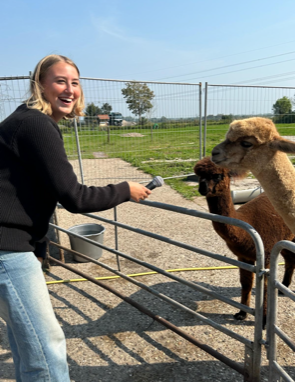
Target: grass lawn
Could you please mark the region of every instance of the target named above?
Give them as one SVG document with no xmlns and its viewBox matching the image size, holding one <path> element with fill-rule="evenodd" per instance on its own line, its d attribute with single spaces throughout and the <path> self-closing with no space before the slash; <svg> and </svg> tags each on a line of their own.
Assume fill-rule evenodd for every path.
<svg viewBox="0 0 295 382">
<path fill-rule="evenodd" d="M 114 157 L 123 159 L 143 171 L 153 176 L 159 175 L 165 178 L 185 175 L 193 173 L 193 167 L 200 157 L 200 148 L 203 154 L 203 142 L 200 146 L 199 131 L 199 126 L 184 126 L 183 123 L 178 125 L 174 123 L 173 128 L 160 128 L 156 129 L 135 127 L 129 128 L 124 127 L 112 129 L 108 132 L 107 129 L 103 130 L 97 127 L 91 130 L 86 128 L 79 131 L 79 139 L 82 159 L 91 158 L 95 158 L 94 152 L 102 152 L 110 158 Z M 206 155 L 210 155 L 214 146 L 223 141 L 228 128 L 228 124 L 208 124 L 206 135 Z M 168 179 L 164 181 L 189 200 L 199 195 L 196 187 L 189 186 L 186 182 L 186 177 L 182 178 Z M 62 128 L 65 145 L 68 156 L 72 159 L 77 159 L 77 155 L 76 142 L 73 129 Z M 295 135 L 295 124 L 278 124 L 277 127 L 280 134 L 286 136 Z M 202 141 L 204 138 L 204 132 L 202 132 Z"/>
</svg>

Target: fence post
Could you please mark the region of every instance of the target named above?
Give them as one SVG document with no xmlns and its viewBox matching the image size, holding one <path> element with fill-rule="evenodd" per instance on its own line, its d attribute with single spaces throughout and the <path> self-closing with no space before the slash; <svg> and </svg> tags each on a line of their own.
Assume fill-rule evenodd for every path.
<svg viewBox="0 0 295 382">
<path fill-rule="evenodd" d="M 256 243 L 256 278 L 255 283 L 256 285 L 255 305 L 255 324 L 254 333 L 253 356 L 253 374 L 251 382 L 260 382 L 261 362 L 261 345 L 263 337 L 262 333 L 263 327 L 263 308 L 264 286 L 265 268 L 265 264 L 264 247 L 261 239 L 259 235 L 260 240 Z"/>
<path fill-rule="evenodd" d="M 79 138 L 77 126 L 77 121 L 75 117 L 74 120 L 74 125 L 76 141 L 78 157 L 80 170 L 81 180 L 81 182 L 84 186 L 84 179 L 83 170 L 81 154 L 80 146 L 79 142 Z"/>
<path fill-rule="evenodd" d="M 203 151 L 203 155 L 205 158 L 206 154 L 206 144 L 207 126 L 207 108 L 208 90 L 208 84 L 209 83 L 205 82 L 205 92 L 204 109 L 204 136 Z"/>
<path fill-rule="evenodd" d="M 110 141 L 110 127 L 108 124 L 107 129 L 107 142 L 109 145 Z"/>
<path fill-rule="evenodd" d="M 271 271 L 269 275 L 268 286 L 268 299 L 267 316 L 267 341 L 268 345 L 267 352 L 267 357 L 269 361 L 269 381 L 277 381 L 279 376 L 274 366 L 277 356 L 277 338 L 275 334 L 275 328 L 277 321 L 278 290 L 276 288 L 276 281 L 278 278 L 278 256 L 275 255 L 279 253 L 279 250 L 274 247 L 271 253 L 271 260 L 270 267 Z"/>
<path fill-rule="evenodd" d="M 267 348 L 267 357 L 269 361 L 269 382 L 273 382 L 294 381 L 284 368 L 280 366 L 277 360 L 277 345 L 278 347 L 277 337 L 279 337 L 285 345 L 289 346 L 294 352 L 295 344 L 293 340 L 281 329 L 277 326 L 279 305 L 278 304 L 278 292 L 281 290 L 285 298 L 289 298 L 293 301 L 295 301 L 293 292 L 291 291 L 278 280 L 278 268 L 279 256 L 283 248 L 295 253 L 294 243 L 286 240 L 281 241 L 276 243 L 271 252 L 270 257 L 270 267 L 268 287 L 268 291 L 267 330 L 266 346 Z"/>
<path fill-rule="evenodd" d="M 118 227 L 119 226 L 115 225 L 115 249 L 117 250 L 119 249 L 118 242 Z M 119 271 L 121 271 L 120 263 L 120 259 L 119 255 L 116 255 L 117 261 L 117 266 Z M 118 221 L 117 214 L 117 207 L 114 207 L 114 221 L 116 222 Z"/>
<path fill-rule="evenodd" d="M 202 157 L 202 84 L 200 81 L 199 86 L 199 158 L 201 161 Z"/>
</svg>

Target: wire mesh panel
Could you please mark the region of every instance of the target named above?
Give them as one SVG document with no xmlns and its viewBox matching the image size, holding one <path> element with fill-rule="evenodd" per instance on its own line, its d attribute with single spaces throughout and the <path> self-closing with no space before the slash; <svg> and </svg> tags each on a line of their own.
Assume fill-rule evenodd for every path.
<svg viewBox="0 0 295 382">
<path fill-rule="evenodd" d="M 85 171 L 84 176 L 86 184 L 98 179 L 103 183 L 121 180 L 105 170 L 103 175 L 98 167 L 103 166 L 102 161 L 121 159 L 120 165 L 122 169 L 120 178 L 125 180 L 124 166 L 134 166 L 134 176 L 130 180 L 143 181 L 149 177 L 145 173 L 167 177 L 179 176 L 191 173 L 193 165 L 200 154 L 200 84 L 148 83 L 133 81 L 125 81 L 82 78 L 81 81 L 85 95 L 86 115 L 79 123 L 79 138 L 83 160 L 93 158 L 99 159 L 96 165 Z M 142 169 L 142 175 L 139 179 L 137 169 Z M 130 88 L 129 95 L 124 94 L 124 89 Z"/>
<path fill-rule="evenodd" d="M 205 116 L 204 151 L 203 155 L 210 155 L 212 148 L 218 143 L 223 140 L 228 129 L 229 123 L 235 119 L 242 119 L 256 116 L 268 118 L 272 119 L 276 125 L 280 134 L 284 136 L 295 136 L 295 112 L 292 111 L 293 107 L 295 88 L 289 87 L 252 86 L 232 85 L 212 85 L 206 83 L 205 90 Z"/>
<path fill-rule="evenodd" d="M 0 122 L 13 112 L 27 97 L 28 99 L 29 91 L 29 76 L 23 76 L 19 77 L 0 77 Z"/>
<path fill-rule="evenodd" d="M 6 118 L 21 104 L 29 97 L 30 93 L 30 76 L 18 76 L 16 77 L 0 77 L 0 122 Z M 73 127 L 75 122 L 67 120 L 63 120 L 58 124 L 62 132 L 68 157 L 71 161 L 73 165 L 75 171 L 80 178 L 81 178 L 79 166 L 77 159 L 78 155 L 75 134 Z"/>
<path fill-rule="evenodd" d="M 201 154 L 201 119 L 200 115 L 201 103 L 201 84 L 162 83 L 81 78 L 81 82 L 85 97 L 85 116 L 79 119 L 75 130 L 74 121 L 62 120 L 58 124 L 62 132 L 67 155 L 80 179 L 83 166 L 84 182 L 88 184 L 93 183 L 101 185 L 126 179 L 124 168 L 128 167 L 129 176 L 131 166 L 134 170 L 134 175 L 128 180 L 144 181 L 150 177 L 146 174 L 159 175 L 166 178 L 185 175 L 192 173 L 192 167 L 196 160 Z M 16 109 L 29 95 L 29 75 L 19 77 L 0 77 L 0 122 Z M 120 177 L 110 172 L 108 162 L 117 160 L 121 168 Z M 74 131 L 78 131 L 78 136 L 81 152 L 80 158 L 77 149 L 77 138 Z M 138 176 L 137 168 L 142 170 L 142 176 Z M 128 96 L 123 89 L 131 89 Z"/>
</svg>

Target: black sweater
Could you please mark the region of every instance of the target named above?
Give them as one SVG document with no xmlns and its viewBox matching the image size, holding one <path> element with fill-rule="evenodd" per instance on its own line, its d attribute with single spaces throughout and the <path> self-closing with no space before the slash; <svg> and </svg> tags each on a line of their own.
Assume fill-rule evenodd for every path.
<svg viewBox="0 0 295 382">
<path fill-rule="evenodd" d="M 130 199 L 130 190 L 127 182 L 103 187 L 88 187 L 79 183 L 71 165 L 66 156 L 61 133 L 56 123 L 53 119 L 37 110 L 28 109 L 25 104 L 21 106 L 0 124 L 0 250 L 6 250 L 19 252 L 24 251 L 34 251 L 36 242 L 43 238 L 47 234 L 49 220 L 58 202 L 62 204 L 64 208 L 73 213 L 97 212 L 111 208 Z"/>
</svg>

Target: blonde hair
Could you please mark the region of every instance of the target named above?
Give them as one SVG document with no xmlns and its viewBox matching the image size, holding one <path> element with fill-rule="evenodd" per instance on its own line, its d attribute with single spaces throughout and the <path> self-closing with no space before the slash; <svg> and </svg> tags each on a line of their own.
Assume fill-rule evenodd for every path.
<svg viewBox="0 0 295 382">
<path fill-rule="evenodd" d="M 41 83 L 44 79 L 50 67 L 59 62 L 64 62 L 74 67 L 77 71 L 79 76 L 80 76 L 79 70 L 75 63 L 67 57 L 60 55 L 53 54 L 47 56 L 40 60 L 36 66 L 34 71 L 31 77 L 30 86 L 30 91 L 31 95 L 25 102 L 28 108 L 40 110 L 43 114 L 52 115 L 52 109 L 51 105 L 43 96 L 43 87 Z M 84 115 L 83 111 L 84 107 L 84 97 L 83 90 L 80 84 L 81 94 L 74 107 L 71 113 L 65 116 L 64 119 L 73 118 Z"/>
</svg>

